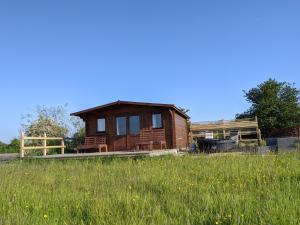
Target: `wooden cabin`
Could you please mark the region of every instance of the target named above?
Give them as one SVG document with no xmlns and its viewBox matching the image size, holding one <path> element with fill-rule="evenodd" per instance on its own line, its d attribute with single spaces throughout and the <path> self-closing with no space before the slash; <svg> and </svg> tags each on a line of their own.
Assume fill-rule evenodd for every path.
<svg viewBox="0 0 300 225">
<path fill-rule="evenodd" d="M 138 102 L 119 101 L 70 114 L 73 116 L 78 116 L 85 122 L 86 136 L 86 141 L 84 145 L 77 148 L 80 149 L 92 149 L 110 151 L 152 150 L 161 149 L 186 149 L 188 144 L 188 132 L 187 121 L 189 117 L 174 105 L 170 104 L 165 104 Z"/>
</svg>

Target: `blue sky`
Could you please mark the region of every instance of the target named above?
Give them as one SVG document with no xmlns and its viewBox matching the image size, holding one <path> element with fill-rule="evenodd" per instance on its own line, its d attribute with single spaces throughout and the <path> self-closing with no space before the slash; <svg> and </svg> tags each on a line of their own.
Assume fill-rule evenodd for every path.
<svg viewBox="0 0 300 225">
<path fill-rule="evenodd" d="M 263 1 L 259 0 L 245 1 L 215 1 L 211 0 L 203 1 L 98 1 L 30 1 L 17 1 L 0 1 L 0 100 L 1 104 L 0 131 L 0 140 L 7 141 L 18 135 L 22 114 L 30 113 L 37 105 L 53 106 L 68 103 L 70 112 L 117 100 L 147 101 L 152 102 L 172 103 L 191 109 L 190 115 L 194 121 L 234 118 L 236 113 L 244 111 L 248 106 L 244 99 L 242 90 L 251 88 L 270 77 L 283 81 L 295 82 L 300 87 L 300 1 Z"/>
</svg>

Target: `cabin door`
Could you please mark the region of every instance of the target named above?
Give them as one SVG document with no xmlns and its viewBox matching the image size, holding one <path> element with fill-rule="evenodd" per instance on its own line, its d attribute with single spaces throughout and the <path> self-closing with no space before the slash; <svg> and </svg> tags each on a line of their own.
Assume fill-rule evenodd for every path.
<svg viewBox="0 0 300 225">
<path fill-rule="evenodd" d="M 127 136 L 127 123 L 128 125 L 127 117 L 122 116 L 120 117 L 116 117 L 116 137 L 114 143 L 114 147 L 115 151 L 120 151 L 127 150 L 127 144 L 128 140 Z"/>
<path fill-rule="evenodd" d="M 115 150 L 118 151 L 127 150 L 131 150 L 135 149 L 136 145 L 140 132 L 140 116 L 136 115 L 131 115 L 133 116 L 121 117 L 117 117 L 116 120 L 116 128 L 117 135 L 115 143 Z"/>
<path fill-rule="evenodd" d="M 133 115 L 128 117 L 128 126 L 127 143 L 127 149 L 130 150 L 136 149 L 136 145 L 139 140 L 140 132 L 141 128 L 140 127 L 140 116 L 138 115 Z"/>
</svg>

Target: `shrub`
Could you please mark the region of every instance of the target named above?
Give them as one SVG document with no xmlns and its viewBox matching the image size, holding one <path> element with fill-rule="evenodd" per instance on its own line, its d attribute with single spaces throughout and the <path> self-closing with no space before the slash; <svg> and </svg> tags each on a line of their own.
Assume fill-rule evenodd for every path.
<svg viewBox="0 0 300 225">
<path fill-rule="evenodd" d="M 13 139 L 8 145 L 0 141 L 0 153 L 15 153 L 19 152 L 20 147 L 20 143 L 18 139 Z"/>
<path fill-rule="evenodd" d="M 260 146 L 265 147 L 263 146 L 267 146 L 266 141 L 265 140 L 261 140 L 260 142 Z"/>
</svg>

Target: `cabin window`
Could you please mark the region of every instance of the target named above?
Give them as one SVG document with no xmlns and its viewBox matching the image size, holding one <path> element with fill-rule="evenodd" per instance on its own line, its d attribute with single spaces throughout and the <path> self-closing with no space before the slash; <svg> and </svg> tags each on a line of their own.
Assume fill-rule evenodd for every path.
<svg viewBox="0 0 300 225">
<path fill-rule="evenodd" d="M 97 120 L 97 132 L 105 132 L 106 130 L 106 122 L 105 118 L 100 118 L 98 119 Z"/>
<path fill-rule="evenodd" d="M 162 114 L 153 114 L 152 117 L 152 124 L 153 128 L 157 129 L 158 128 L 162 128 Z"/>
<path fill-rule="evenodd" d="M 116 118 L 117 130 L 117 135 L 119 136 L 126 135 L 126 117 L 118 117 Z"/>
<path fill-rule="evenodd" d="M 138 116 L 130 116 L 129 119 L 129 128 L 130 134 L 134 135 L 138 135 L 140 132 L 140 117 Z"/>
</svg>

